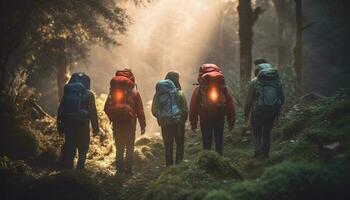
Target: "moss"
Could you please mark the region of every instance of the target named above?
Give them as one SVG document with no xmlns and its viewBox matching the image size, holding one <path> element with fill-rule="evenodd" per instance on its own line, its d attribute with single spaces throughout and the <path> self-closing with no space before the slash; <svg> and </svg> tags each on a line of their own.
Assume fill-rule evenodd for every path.
<svg viewBox="0 0 350 200">
<path fill-rule="evenodd" d="M 220 190 L 215 190 L 210 192 L 205 196 L 206 197 L 202 200 L 228 200 L 232 199 L 230 195 L 224 191 Z"/>
<path fill-rule="evenodd" d="M 344 199 L 345 196 L 349 197 L 349 193 L 344 185 L 348 180 L 344 179 L 342 174 L 331 168 L 322 167 L 322 166 L 314 164 L 304 163 L 284 162 L 268 169 L 259 179 L 252 181 L 248 181 L 234 185 L 231 189 L 231 194 L 236 200 L 245 199 L 257 200 L 260 199 L 271 199 L 269 198 L 284 200 L 305 199 Z"/>
<path fill-rule="evenodd" d="M 57 166 L 58 165 L 59 153 L 57 150 L 50 146 L 49 146 L 41 152 L 41 153 L 38 157 L 38 161 L 37 161 L 40 166 L 49 167 Z"/>
<path fill-rule="evenodd" d="M 324 114 L 324 117 L 329 120 L 333 123 L 335 123 L 339 118 L 343 118 L 345 116 L 350 116 L 350 100 L 340 100 L 332 103 Z"/>
<path fill-rule="evenodd" d="M 42 177 L 36 181 L 31 190 L 30 199 L 51 199 L 56 200 L 54 199 L 60 200 L 64 199 L 71 200 L 81 199 L 94 200 L 100 198 L 100 189 L 96 182 L 87 175 L 83 173 L 78 173 L 70 171 L 67 171 L 56 174 Z"/>
<path fill-rule="evenodd" d="M 135 142 L 135 146 L 149 145 L 151 142 L 151 140 L 150 139 L 146 137 L 143 137 L 139 139 Z"/>
<path fill-rule="evenodd" d="M 217 153 L 213 151 L 202 151 L 199 155 L 197 159 L 197 164 L 199 168 L 204 170 L 208 173 L 209 173 L 225 177 L 231 177 L 237 179 L 242 179 L 242 177 L 237 170 L 232 167 L 228 159 L 226 159 L 222 157 Z"/>
</svg>

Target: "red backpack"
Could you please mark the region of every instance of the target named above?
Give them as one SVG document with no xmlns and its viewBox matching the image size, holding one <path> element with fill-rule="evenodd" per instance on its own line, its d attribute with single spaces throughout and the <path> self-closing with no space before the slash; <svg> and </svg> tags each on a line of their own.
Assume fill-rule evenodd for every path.
<svg viewBox="0 0 350 200">
<path fill-rule="evenodd" d="M 115 72 L 116 76 L 110 81 L 110 97 L 112 101 L 112 117 L 113 121 L 120 122 L 126 121 L 131 119 L 135 117 L 134 108 L 135 85 L 135 80 L 134 76 L 130 70 L 126 69 Z"/>
<path fill-rule="evenodd" d="M 214 64 L 206 64 L 202 66 L 201 66 L 199 70 L 199 74 L 198 78 L 200 93 L 200 107 L 208 111 L 218 111 L 218 109 L 224 109 L 226 105 L 226 100 L 225 93 L 227 89 L 226 86 L 224 76 L 219 67 Z"/>
</svg>

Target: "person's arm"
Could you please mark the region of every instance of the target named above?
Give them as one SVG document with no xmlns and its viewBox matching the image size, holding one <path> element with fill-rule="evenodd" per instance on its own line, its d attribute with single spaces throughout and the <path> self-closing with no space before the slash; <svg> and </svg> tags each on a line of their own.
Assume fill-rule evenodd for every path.
<svg viewBox="0 0 350 200">
<path fill-rule="evenodd" d="M 199 112 L 198 108 L 199 96 L 199 87 L 196 87 L 193 92 L 192 95 L 190 103 L 190 112 L 189 117 L 191 125 L 192 130 L 195 131 L 197 128 L 198 118 Z"/>
<path fill-rule="evenodd" d="M 226 115 L 227 121 L 229 125 L 230 129 L 232 129 L 234 127 L 235 123 L 235 117 L 236 113 L 235 112 L 235 107 L 234 102 L 235 102 L 233 98 L 229 93 L 227 89 L 225 90 L 226 106 Z"/>
<path fill-rule="evenodd" d="M 88 116 L 91 122 L 92 127 L 93 131 L 94 135 L 95 134 L 99 133 L 99 125 L 97 111 L 95 101 L 95 97 L 93 93 L 91 91 L 88 96 Z"/>
<path fill-rule="evenodd" d="M 155 94 L 152 101 L 151 109 L 152 115 L 156 118 L 158 118 L 159 107 L 158 106 L 158 99 Z"/>
<path fill-rule="evenodd" d="M 179 94 L 179 106 L 181 110 L 181 122 L 184 123 L 187 121 L 188 117 L 188 107 L 186 98 L 183 92 L 180 89 Z"/>
<path fill-rule="evenodd" d="M 141 134 L 143 134 L 145 132 L 146 122 L 144 111 L 142 100 L 140 95 L 137 91 L 135 96 L 136 108 L 136 115 L 138 119 L 141 129 Z"/>
<path fill-rule="evenodd" d="M 59 105 L 58 109 L 56 122 L 57 124 L 57 129 L 59 133 L 59 134 L 63 134 L 63 130 L 62 119 L 63 112 L 62 114 L 63 110 L 62 109 L 63 101 L 63 97 Z"/>
<path fill-rule="evenodd" d="M 112 103 L 110 95 L 108 95 L 108 96 L 105 103 L 104 107 L 104 111 L 106 114 L 109 120 L 112 122 L 112 114 L 111 109 Z"/>
<path fill-rule="evenodd" d="M 246 121 L 248 121 L 251 110 L 252 105 L 254 97 L 254 84 L 252 80 L 249 84 L 248 88 L 248 92 L 245 103 L 244 110 L 244 116 Z"/>
</svg>

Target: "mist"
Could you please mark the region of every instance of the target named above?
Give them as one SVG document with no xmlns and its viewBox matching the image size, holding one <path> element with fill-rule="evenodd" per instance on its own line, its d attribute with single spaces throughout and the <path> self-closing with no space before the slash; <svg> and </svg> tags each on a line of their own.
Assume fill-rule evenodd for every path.
<svg viewBox="0 0 350 200">
<path fill-rule="evenodd" d="M 144 105 L 147 123 L 147 134 L 153 134 L 159 132 L 158 124 L 151 114 L 150 106 L 155 90 L 155 85 L 157 81 L 163 79 L 168 71 L 175 70 L 180 73 L 180 83 L 189 102 L 190 96 L 193 89 L 193 83 L 196 83 L 197 73 L 198 68 L 204 61 L 211 38 L 215 35 L 215 26 L 218 20 L 214 1 L 180 0 L 163 0 L 148 5 L 144 7 L 136 7 L 132 4 L 124 4 L 134 23 L 130 26 L 127 34 L 119 39 L 121 45 L 108 49 L 97 46 L 93 47 L 87 64 L 77 64 L 77 67 L 73 68 L 73 72 L 83 71 L 88 74 L 91 78 L 92 89 L 98 94 L 107 94 L 109 90 L 109 82 L 118 69 L 130 68 L 135 75 L 138 91 L 140 92 Z"/>
</svg>

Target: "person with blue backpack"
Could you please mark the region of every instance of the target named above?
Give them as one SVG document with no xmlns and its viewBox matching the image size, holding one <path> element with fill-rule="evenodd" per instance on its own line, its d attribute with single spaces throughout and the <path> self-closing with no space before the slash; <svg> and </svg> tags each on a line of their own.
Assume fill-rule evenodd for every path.
<svg viewBox="0 0 350 200">
<path fill-rule="evenodd" d="M 250 120 L 251 125 L 254 137 L 255 155 L 253 155 L 257 158 L 268 158 L 270 149 L 271 139 L 271 133 L 275 120 L 278 116 L 280 112 L 281 108 L 284 103 L 284 97 L 282 83 L 279 76 L 277 69 L 276 69 L 264 59 L 258 59 L 254 61 L 256 67 L 255 72 L 255 78 L 250 81 L 246 100 L 244 109 L 245 119 L 246 122 Z"/>
<path fill-rule="evenodd" d="M 58 131 L 62 136 L 64 133 L 65 140 L 62 152 L 62 159 L 65 169 L 74 169 L 73 162 L 77 149 L 78 151 L 78 161 L 76 169 L 80 170 L 84 168 L 90 141 L 90 122 L 95 136 L 99 133 L 99 125 L 94 95 L 90 89 L 90 78 L 84 73 L 74 73 L 64 88 L 64 93 L 59 105 L 57 117 L 57 125 Z"/>
<path fill-rule="evenodd" d="M 156 87 L 156 93 L 154 96 L 152 104 L 152 112 L 153 116 L 157 118 L 158 123 L 161 127 L 161 130 L 165 148 L 165 154 L 166 166 L 170 166 L 174 164 L 173 155 L 173 145 L 175 140 L 176 146 L 176 155 L 175 162 L 178 163 L 182 161 L 184 156 L 184 147 L 185 127 L 185 123 L 188 117 L 188 108 L 186 99 L 184 94 L 181 89 L 181 86 L 179 82 L 179 73 L 172 71 L 166 75 L 165 79 L 157 82 Z"/>
</svg>

